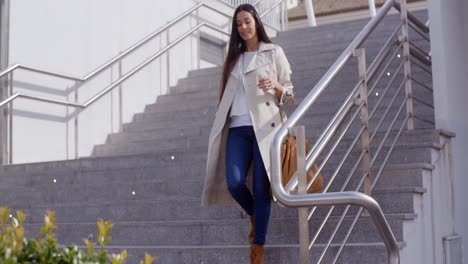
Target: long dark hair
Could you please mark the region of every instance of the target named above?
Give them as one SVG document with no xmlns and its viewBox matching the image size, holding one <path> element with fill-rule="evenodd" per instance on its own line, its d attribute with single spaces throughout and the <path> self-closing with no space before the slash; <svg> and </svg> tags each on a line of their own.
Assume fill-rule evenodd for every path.
<svg viewBox="0 0 468 264">
<path fill-rule="evenodd" d="M 271 43 L 271 41 L 267 35 L 262 22 L 259 15 L 256 10 L 252 5 L 248 4 L 242 4 L 236 8 L 233 16 L 231 34 L 229 44 L 228 53 L 226 59 L 224 63 L 222 76 L 221 83 L 221 87 L 220 96 L 219 100 L 221 100 L 231 71 L 239 57 L 246 49 L 245 41 L 241 37 L 237 29 L 237 23 L 236 19 L 239 12 L 244 11 L 249 12 L 253 17 L 255 21 L 256 28 L 256 32 L 259 42 Z"/>
</svg>

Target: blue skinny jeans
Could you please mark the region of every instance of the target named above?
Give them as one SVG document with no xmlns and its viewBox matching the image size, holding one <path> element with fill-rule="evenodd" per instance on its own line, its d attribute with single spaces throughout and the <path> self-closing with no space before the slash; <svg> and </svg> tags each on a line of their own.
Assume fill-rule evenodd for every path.
<svg viewBox="0 0 468 264">
<path fill-rule="evenodd" d="M 227 186 L 229 191 L 232 196 L 248 215 L 254 216 L 254 239 L 253 243 L 259 245 L 264 245 L 271 211 L 271 193 L 270 184 L 260 152 L 255 135 L 254 131 L 252 126 L 230 127 L 227 141 L 226 152 L 226 168 Z M 246 179 L 249 167 L 253 160 L 253 195 L 246 186 Z"/>
</svg>

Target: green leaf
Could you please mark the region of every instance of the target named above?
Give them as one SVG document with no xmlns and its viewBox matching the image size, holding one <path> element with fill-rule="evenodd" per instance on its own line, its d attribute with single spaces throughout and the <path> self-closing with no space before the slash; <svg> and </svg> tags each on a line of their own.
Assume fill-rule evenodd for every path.
<svg viewBox="0 0 468 264">
<path fill-rule="evenodd" d="M 9 218 L 10 213 L 10 209 L 5 207 L 0 207 L 0 220 L 2 225 L 7 223 L 7 222 Z"/>
<path fill-rule="evenodd" d="M 105 246 L 110 242 L 111 238 L 109 235 L 113 227 L 113 224 L 109 221 L 104 221 L 103 219 L 99 219 L 97 223 L 98 227 L 98 241 L 102 248 L 103 247 Z"/>
<path fill-rule="evenodd" d="M 156 260 L 160 257 L 155 256 L 152 256 L 146 252 L 145 251 L 144 260 L 144 264 L 151 264 Z M 142 262 L 139 263 L 143 264 Z"/>
<path fill-rule="evenodd" d="M 25 220 L 26 218 L 26 216 L 22 211 L 18 210 L 17 212 L 16 210 L 17 217 L 21 225 Z"/>
<path fill-rule="evenodd" d="M 56 229 L 56 224 L 55 211 L 46 211 L 46 213 L 44 217 L 44 224 L 42 228 L 41 229 L 41 234 L 45 236 L 53 236 L 53 230 Z"/>
<path fill-rule="evenodd" d="M 85 238 L 84 240 L 83 238 L 83 241 L 85 244 L 87 248 L 87 254 L 90 255 L 91 255 L 94 249 L 95 244 L 90 241 L 89 240 Z"/>
<path fill-rule="evenodd" d="M 13 217 L 12 218 L 12 226 L 15 227 L 19 227 L 19 222 L 17 218 Z"/>
</svg>

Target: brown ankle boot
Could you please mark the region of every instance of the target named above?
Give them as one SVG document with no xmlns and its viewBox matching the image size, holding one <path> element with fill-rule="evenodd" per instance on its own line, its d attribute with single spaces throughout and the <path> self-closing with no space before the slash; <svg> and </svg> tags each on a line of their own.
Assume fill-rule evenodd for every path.
<svg viewBox="0 0 468 264">
<path fill-rule="evenodd" d="M 263 259 L 264 249 L 263 245 L 251 244 L 250 259 L 250 264 L 263 264 Z"/>
<path fill-rule="evenodd" d="M 248 236 L 249 244 L 251 245 L 253 244 L 254 236 L 254 216 L 250 216 L 250 222 L 251 226 L 250 231 Z"/>
</svg>

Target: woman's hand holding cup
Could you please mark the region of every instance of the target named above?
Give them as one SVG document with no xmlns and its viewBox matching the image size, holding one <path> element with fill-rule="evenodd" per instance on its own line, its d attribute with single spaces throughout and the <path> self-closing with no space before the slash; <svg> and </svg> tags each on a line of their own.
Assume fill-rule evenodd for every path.
<svg viewBox="0 0 468 264">
<path fill-rule="evenodd" d="M 267 72 L 263 71 L 260 71 L 257 75 L 257 86 L 260 90 L 261 89 L 266 92 L 269 90 L 275 89 L 277 87 L 276 84 L 278 83 L 271 78 L 270 77 Z"/>
</svg>

